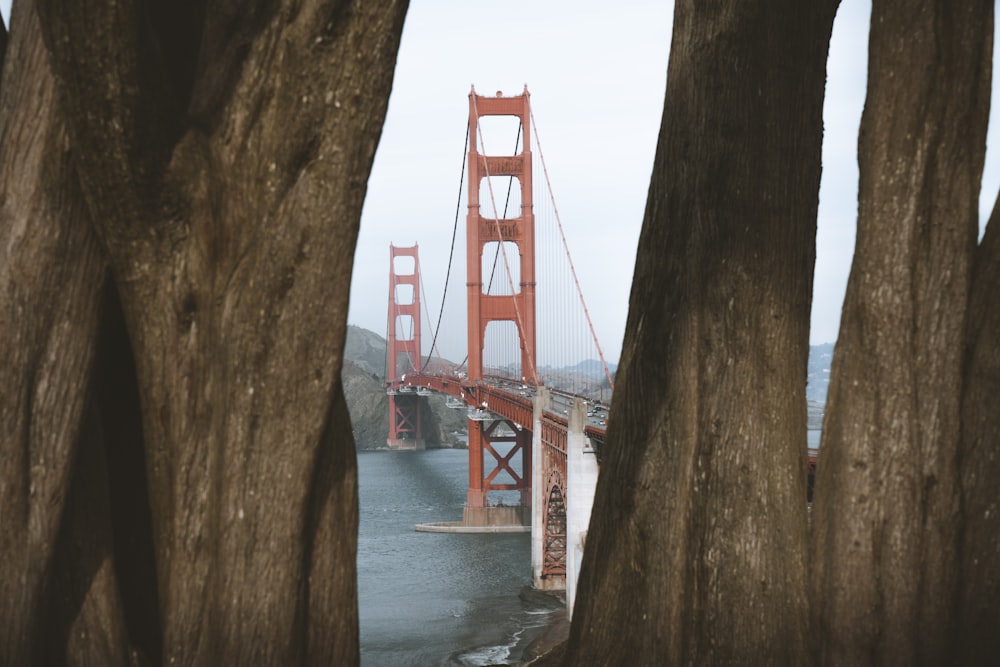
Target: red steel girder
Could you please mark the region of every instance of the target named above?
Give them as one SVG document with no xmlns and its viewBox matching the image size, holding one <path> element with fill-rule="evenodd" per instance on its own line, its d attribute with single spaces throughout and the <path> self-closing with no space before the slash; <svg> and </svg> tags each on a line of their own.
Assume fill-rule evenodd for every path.
<svg viewBox="0 0 1000 667">
<path fill-rule="evenodd" d="M 407 395 L 389 395 L 389 430 L 387 444 L 391 447 L 397 447 L 406 439 L 417 441 L 422 437 L 421 420 L 421 398 L 415 394 Z"/>
</svg>

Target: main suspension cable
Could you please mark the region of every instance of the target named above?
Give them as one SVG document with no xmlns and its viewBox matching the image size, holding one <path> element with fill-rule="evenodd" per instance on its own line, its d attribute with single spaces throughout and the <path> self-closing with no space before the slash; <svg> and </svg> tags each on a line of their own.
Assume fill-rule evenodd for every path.
<svg viewBox="0 0 1000 667">
<path fill-rule="evenodd" d="M 432 342 L 425 365 L 429 362 L 435 348 L 442 320 L 443 312 L 445 305 L 453 259 L 458 222 L 464 185 L 464 180 L 466 164 L 468 152 L 468 145 L 471 127 L 471 122 L 467 122 L 467 131 L 463 145 L 463 155 L 459 189 L 452 235 L 451 246 L 440 310 Z"/>
<path fill-rule="evenodd" d="M 427 307 L 428 299 L 427 301 L 424 282 L 422 278 L 418 281 L 420 287 L 422 311 L 422 316 L 426 316 L 426 321 L 430 322 L 430 314 Z M 428 365 L 434 356 L 435 349 L 433 345 L 428 354 L 428 358 L 424 363 L 420 370 L 421 374 L 427 372 Z M 442 361 L 439 349 L 436 356 L 438 361 Z"/>
</svg>

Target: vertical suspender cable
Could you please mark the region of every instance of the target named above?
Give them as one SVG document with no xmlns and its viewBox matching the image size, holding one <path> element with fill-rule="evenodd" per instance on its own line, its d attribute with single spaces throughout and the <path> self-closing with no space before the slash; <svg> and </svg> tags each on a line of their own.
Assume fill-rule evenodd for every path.
<svg viewBox="0 0 1000 667">
<path fill-rule="evenodd" d="M 533 111 L 529 110 L 535 134 L 535 141 L 539 154 L 550 198 L 552 202 L 554 215 L 558 226 L 559 232 L 569 263 L 575 286 L 586 317 L 587 322 L 598 352 L 605 374 L 612 389 L 614 384 L 593 326 L 579 283 L 568 247 L 556 204 L 554 198 L 540 141 L 537 123 L 533 115 Z"/>
</svg>

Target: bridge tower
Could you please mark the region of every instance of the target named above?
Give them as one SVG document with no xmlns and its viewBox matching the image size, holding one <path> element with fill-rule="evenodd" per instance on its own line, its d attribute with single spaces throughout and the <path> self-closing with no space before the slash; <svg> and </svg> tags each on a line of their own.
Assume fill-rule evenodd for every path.
<svg viewBox="0 0 1000 667">
<path fill-rule="evenodd" d="M 421 371 L 420 304 L 420 280 L 418 246 L 398 247 L 390 244 L 389 301 L 387 343 L 387 380 L 399 380 L 408 373 L 415 374 Z M 414 392 L 401 390 L 389 391 L 389 431 L 387 443 L 391 448 L 406 449 L 424 449 L 424 442 L 421 429 L 421 397 Z"/>
<path fill-rule="evenodd" d="M 519 337 L 521 381 L 537 384 L 537 369 L 535 315 L 535 230 L 533 208 L 530 96 L 526 86 L 521 95 L 488 97 L 477 95 L 474 87 L 469 94 L 469 121 L 470 125 L 467 232 L 468 350 L 468 379 L 473 384 L 484 380 L 483 356 L 487 326 L 493 322 L 514 322 Z M 496 430 L 497 425 L 469 419 L 469 489 L 467 499 L 465 523 L 480 523 L 487 506 L 487 492 L 498 489 L 521 491 L 522 506 L 531 504 L 531 434 L 515 428 L 514 434 L 503 438 Z M 512 277 L 514 294 L 502 295 L 487 294 L 483 282 L 484 250 L 489 243 L 497 243 L 503 253 L 511 243 L 517 247 L 520 276 Z M 479 154 L 483 144 L 481 119 L 488 116 L 512 116 L 519 119 L 524 140 L 522 152 L 515 155 L 491 155 Z M 496 201 L 502 194 L 487 188 L 482 209 L 480 200 L 484 181 L 494 177 L 515 177 L 520 183 L 521 203 L 519 215 L 507 218 L 498 218 L 481 215 L 483 209 L 500 216 Z M 517 453 L 521 454 L 524 474 L 512 483 L 500 484 L 493 481 L 501 470 L 509 470 L 508 464 Z M 503 264 L 509 266 L 508 258 L 504 255 Z M 487 453 L 494 460 L 484 460 Z"/>
<path fill-rule="evenodd" d="M 535 384 L 537 363 L 535 319 L 535 225 L 533 210 L 532 162 L 530 136 L 530 96 L 526 87 L 521 95 L 488 97 L 476 95 L 474 88 L 470 93 L 470 125 L 467 236 L 468 340 L 468 372 L 470 381 L 483 380 L 483 355 L 487 325 L 492 322 L 513 322 L 519 334 L 522 373 Z M 518 250 L 520 274 L 516 293 L 512 295 L 491 295 L 485 293 L 482 277 L 484 250 L 488 243 L 515 244 Z M 480 119 L 487 116 L 514 116 L 520 120 L 524 139 L 522 152 L 512 156 L 480 155 L 481 135 Z M 480 196 L 483 178 L 517 177 L 521 191 L 521 210 L 519 216 L 500 219 L 482 216 Z M 489 211 L 496 210 L 489 190 L 483 207 Z M 503 193 L 495 193 L 498 200 Z"/>
</svg>

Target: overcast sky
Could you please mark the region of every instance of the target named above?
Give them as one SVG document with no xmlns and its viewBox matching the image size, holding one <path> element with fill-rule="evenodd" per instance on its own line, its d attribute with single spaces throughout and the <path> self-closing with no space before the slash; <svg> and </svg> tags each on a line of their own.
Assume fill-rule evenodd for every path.
<svg viewBox="0 0 1000 667">
<path fill-rule="evenodd" d="M 369 184 L 356 256 L 349 322 L 384 334 L 387 324 L 388 246 L 418 243 L 428 311 L 436 319 L 442 293 L 459 187 L 470 86 L 482 95 L 519 93 L 527 84 L 556 203 L 606 357 L 617 361 L 623 336 L 635 253 L 662 110 L 673 8 L 672 1 L 623 0 L 613 6 L 592 0 L 510 0 L 503 2 L 456 0 L 410 0 L 387 118 Z M 856 142 L 865 89 L 869 0 L 842 0 L 830 49 L 811 343 L 835 341 L 854 241 L 857 185 Z M 449 286 L 448 326 L 441 336 L 443 355 L 456 360 L 465 355 L 464 311 L 465 284 L 463 200 L 456 262 Z M 998 191 L 1000 172 L 998 104 L 994 104 L 980 210 L 982 228 Z M 536 171 L 536 210 L 544 181 Z M 0 11 L 8 17 L 10 0 L 0 0 Z M 424 324 L 424 337 L 429 345 L 431 324 Z M 510 152 L 486 147 L 491 154 Z"/>
<path fill-rule="evenodd" d="M 386 124 L 370 180 L 355 263 L 350 322 L 383 333 L 386 329 L 388 244 L 409 245 L 419 241 L 421 266 L 431 318 L 436 320 L 455 211 L 470 85 L 481 94 L 517 94 L 527 83 L 556 202 L 592 316 L 607 357 L 617 360 L 624 331 L 633 265 L 663 104 L 673 7 L 673 2 L 626 0 L 609 9 L 606 2 L 517 0 L 500 3 L 436 0 L 413 0 L 407 17 Z M 824 166 L 821 190 L 811 343 L 834 342 L 853 250 L 857 205 L 857 134 L 865 93 L 870 0 L 843 0 L 835 23 L 829 63 L 825 118 Z M 1000 171 L 995 151 L 989 154 L 981 208 L 984 223 L 997 193 Z M 442 347 L 444 356 L 459 360 L 466 350 L 461 312 Z M 464 245 L 459 245 L 458 275 L 452 275 L 449 291 L 465 299 Z M 542 180 L 535 172 L 536 210 Z"/>
</svg>

